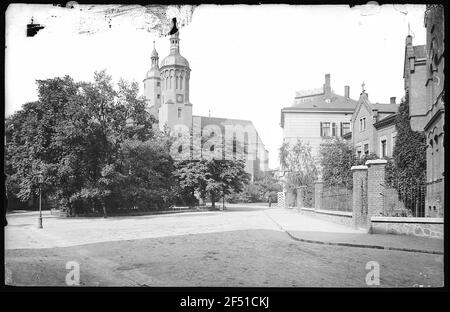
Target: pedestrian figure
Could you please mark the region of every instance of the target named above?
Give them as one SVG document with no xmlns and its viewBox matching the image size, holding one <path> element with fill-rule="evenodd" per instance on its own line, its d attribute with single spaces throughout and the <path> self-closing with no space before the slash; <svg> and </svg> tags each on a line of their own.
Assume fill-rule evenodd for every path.
<svg viewBox="0 0 450 312">
<path fill-rule="evenodd" d="M 3 215 L 4 218 L 3 221 L 4 226 L 5 228 L 8 224 L 7 220 L 6 215 L 8 208 L 7 188 L 6 184 L 7 182 L 7 177 L 5 173 L 4 175 L 4 199 L 3 210 L 4 208 Z"/>
<path fill-rule="evenodd" d="M 268 203 L 270 208 L 271 206 L 271 200 L 272 202 L 271 197 L 269 194 L 268 199 Z"/>
</svg>

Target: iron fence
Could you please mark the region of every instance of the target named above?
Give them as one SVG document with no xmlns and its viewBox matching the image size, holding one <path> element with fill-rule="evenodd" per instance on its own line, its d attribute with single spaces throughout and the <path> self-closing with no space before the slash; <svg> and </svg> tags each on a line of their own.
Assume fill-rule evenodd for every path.
<svg viewBox="0 0 450 312">
<path fill-rule="evenodd" d="M 322 197 L 322 209 L 327 210 L 341 211 L 352 212 L 352 195 L 353 197 L 352 189 L 346 186 L 328 186 L 323 188 Z"/>
<path fill-rule="evenodd" d="M 397 181 L 394 181 L 384 187 L 383 196 L 383 215 L 395 217 L 425 217 L 426 184 L 422 183 L 414 183 L 406 187 L 400 186 Z"/>
</svg>

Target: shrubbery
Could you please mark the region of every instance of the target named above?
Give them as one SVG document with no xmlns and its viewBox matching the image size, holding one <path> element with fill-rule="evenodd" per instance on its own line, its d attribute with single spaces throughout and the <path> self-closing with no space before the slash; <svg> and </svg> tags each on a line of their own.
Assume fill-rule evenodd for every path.
<svg viewBox="0 0 450 312">
<path fill-rule="evenodd" d="M 153 128 L 156 120 L 147 112 L 144 98 L 139 96 L 138 83 L 128 83 L 122 80 L 115 87 L 110 76 L 103 71 L 95 74 L 94 83 L 76 82 L 68 76 L 38 81 L 38 101 L 25 104 L 22 109 L 6 119 L 6 166 L 8 197 L 26 201 L 35 198 L 39 193 L 38 176 L 42 175 L 44 179 L 42 186 L 44 197 L 58 202 L 58 206 L 70 214 L 89 213 L 101 213 L 106 216 L 110 212 L 138 210 L 164 209 L 176 203 L 191 205 L 197 203 L 196 192 L 203 198 L 209 196 L 213 203 L 231 192 L 239 193 L 248 179 L 243 162 L 209 160 L 182 162 L 175 162 L 170 155 L 171 137 L 166 133 Z"/>
</svg>

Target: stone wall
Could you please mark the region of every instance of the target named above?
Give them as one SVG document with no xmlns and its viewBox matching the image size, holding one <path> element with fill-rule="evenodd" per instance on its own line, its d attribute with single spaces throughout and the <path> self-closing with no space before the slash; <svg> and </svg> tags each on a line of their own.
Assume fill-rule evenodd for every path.
<svg viewBox="0 0 450 312">
<path fill-rule="evenodd" d="M 321 210 L 317 210 L 309 208 L 300 208 L 299 211 L 300 213 L 305 214 L 309 216 L 313 216 L 323 220 L 341 224 L 346 226 L 353 227 L 352 214 L 351 212 L 331 211 Z"/>
<path fill-rule="evenodd" d="M 399 217 L 372 217 L 371 222 L 371 233 L 376 234 L 402 234 L 443 239 L 444 233 L 444 225 L 443 218 L 413 218 L 407 217 L 403 218 Z"/>
</svg>

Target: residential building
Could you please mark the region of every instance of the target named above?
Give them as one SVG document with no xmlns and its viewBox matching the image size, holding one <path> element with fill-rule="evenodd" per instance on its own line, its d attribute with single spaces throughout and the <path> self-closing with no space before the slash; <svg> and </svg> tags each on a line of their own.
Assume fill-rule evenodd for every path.
<svg viewBox="0 0 450 312">
<path fill-rule="evenodd" d="M 391 97 L 389 104 L 371 103 L 368 98 L 368 94 L 363 89 L 351 119 L 351 122 L 353 131 L 345 136 L 346 139 L 350 139 L 356 150 L 357 157 L 363 157 L 364 155 L 375 154 L 379 157 L 392 157 L 396 136 L 395 121 L 399 105 L 395 103 L 395 97 Z"/>
<path fill-rule="evenodd" d="M 424 129 L 427 142 L 427 188 L 425 204 L 426 208 L 425 212 L 427 216 L 444 216 L 444 171 L 445 167 L 444 163 L 445 109 L 445 81 L 444 68 L 445 60 L 444 7 L 441 5 L 427 5 L 425 14 L 424 23 L 426 30 L 426 50 L 427 54 L 426 65 L 426 80 L 425 84 L 426 90 L 426 115 Z"/>
<path fill-rule="evenodd" d="M 283 129 L 283 141 L 294 145 L 299 139 L 310 144 L 312 151 L 312 156 L 317 159 L 317 163 L 319 166 L 319 148 L 324 139 L 334 137 L 340 137 L 351 131 L 351 116 L 358 102 L 350 98 L 350 90 L 349 86 L 345 86 L 343 96 L 335 93 L 331 87 L 331 83 L 330 74 L 326 74 L 323 88 L 318 89 L 298 91 L 292 105 L 281 110 L 281 126 Z"/>
</svg>

